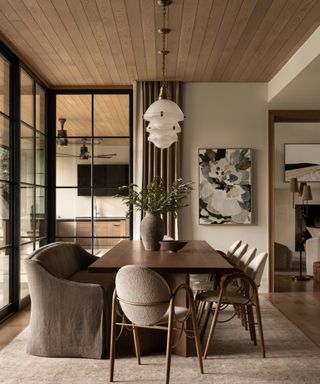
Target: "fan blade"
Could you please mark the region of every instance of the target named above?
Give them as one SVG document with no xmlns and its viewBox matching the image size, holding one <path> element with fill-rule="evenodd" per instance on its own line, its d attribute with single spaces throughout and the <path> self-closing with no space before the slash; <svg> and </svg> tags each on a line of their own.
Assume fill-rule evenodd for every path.
<svg viewBox="0 0 320 384">
<path fill-rule="evenodd" d="M 101 155 L 96 155 L 93 157 L 100 158 L 110 158 L 118 155 L 116 154 L 105 154 Z"/>
<path fill-rule="evenodd" d="M 56 157 L 72 157 L 77 158 L 80 156 L 70 154 L 58 153 L 56 153 Z"/>
</svg>

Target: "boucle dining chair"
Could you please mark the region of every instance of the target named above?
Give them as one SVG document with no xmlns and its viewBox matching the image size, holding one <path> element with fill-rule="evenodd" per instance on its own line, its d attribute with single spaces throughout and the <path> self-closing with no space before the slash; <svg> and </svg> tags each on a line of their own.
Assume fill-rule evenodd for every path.
<svg viewBox="0 0 320 384">
<path fill-rule="evenodd" d="M 166 376 L 165 383 L 169 384 L 171 360 L 171 352 L 173 345 L 173 329 L 185 329 L 189 336 L 194 338 L 197 355 L 201 373 L 203 373 L 203 367 L 201 347 L 196 319 L 193 295 L 191 289 L 186 284 L 179 285 L 172 293 L 167 283 L 158 273 L 146 267 L 133 265 L 128 265 L 121 268 L 117 273 L 112 305 L 111 333 L 110 350 L 110 382 L 112 382 L 114 377 L 114 369 L 116 338 L 116 326 L 132 328 L 136 355 L 139 364 L 141 364 L 138 329 L 141 328 L 151 328 L 167 331 L 166 364 Z M 188 300 L 188 308 L 175 306 L 176 295 L 182 290 L 185 290 Z M 191 316 L 192 330 L 186 330 L 186 322 Z M 117 313 L 122 313 L 122 320 L 117 322 Z"/>
<path fill-rule="evenodd" d="M 262 355 L 265 358 L 265 348 L 260 307 L 259 302 L 258 289 L 260 285 L 263 272 L 267 258 L 267 253 L 263 252 L 256 256 L 249 264 L 245 272 L 236 272 L 229 275 L 222 281 L 220 291 L 210 291 L 198 294 L 197 300 L 203 301 L 209 303 L 216 303 L 212 310 L 214 313 L 209 332 L 204 352 L 204 358 L 207 358 L 208 352 L 218 320 L 219 313 L 231 304 L 235 309 L 234 314 L 222 322 L 230 320 L 239 313 L 244 314 L 249 326 L 250 334 L 252 340 L 256 345 L 255 324 L 253 309 L 254 307 L 256 311 L 257 322 L 260 336 L 260 344 Z"/>
</svg>

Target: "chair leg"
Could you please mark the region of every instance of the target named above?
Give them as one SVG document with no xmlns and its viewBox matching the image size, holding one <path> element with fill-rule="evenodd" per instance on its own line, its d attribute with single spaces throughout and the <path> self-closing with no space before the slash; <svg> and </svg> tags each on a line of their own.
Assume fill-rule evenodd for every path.
<svg viewBox="0 0 320 384">
<path fill-rule="evenodd" d="M 112 307 L 111 324 L 110 345 L 110 372 L 109 381 L 113 383 L 114 371 L 115 349 L 116 341 L 116 322 L 117 304 L 117 300 L 115 290 L 114 292 L 112 302 Z"/>
<path fill-rule="evenodd" d="M 266 356 L 265 351 L 265 347 L 263 331 L 261 314 L 259 300 L 259 298 L 257 290 L 256 290 L 255 294 L 256 302 L 256 307 L 257 321 L 259 329 L 260 341 L 260 345 L 263 358 L 267 357 Z"/>
<path fill-rule="evenodd" d="M 199 304 L 197 314 L 197 319 L 199 325 L 200 323 L 204 312 L 205 306 L 206 303 L 201 301 Z"/>
<path fill-rule="evenodd" d="M 138 329 L 135 327 L 133 327 L 133 336 L 134 342 L 135 352 L 137 359 L 138 365 L 141 365 L 140 345 L 139 340 L 139 336 Z"/>
<path fill-rule="evenodd" d="M 205 313 L 204 318 L 202 325 L 200 329 L 200 341 L 202 342 L 206 331 L 210 315 L 212 312 L 212 308 L 213 304 L 212 302 L 208 302 L 207 304 Z"/>
<path fill-rule="evenodd" d="M 201 375 L 202 374 L 204 373 L 203 367 L 202 354 L 200 341 L 199 336 L 199 332 L 197 323 L 196 314 L 194 303 L 194 300 L 193 302 L 192 297 L 189 297 L 189 304 L 191 308 L 191 313 L 193 329 L 195 344 L 198 358 Z"/>
<path fill-rule="evenodd" d="M 169 384 L 170 376 L 171 361 L 172 345 L 172 338 L 173 318 L 173 313 L 174 309 L 173 300 L 171 300 L 169 310 L 168 326 L 167 337 L 166 357 L 166 384 Z"/>
<path fill-rule="evenodd" d="M 218 318 L 218 316 L 221 304 L 220 303 L 220 298 L 216 306 L 214 314 L 210 328 L 209 334 L 207 340 L 203 357 L 205 360 L 207 357 L 208 351 L 215 329 Z"/>
<path fill-rule="evenodd" d="M 251 340 L 253 341 L 254 345 L 257 345 L 256 333 L 255 328 L 255 324 L 253 310 L 252 305 L 248 305 L 247 308 L 248 318 L 250 334 Z"/>
</svg>

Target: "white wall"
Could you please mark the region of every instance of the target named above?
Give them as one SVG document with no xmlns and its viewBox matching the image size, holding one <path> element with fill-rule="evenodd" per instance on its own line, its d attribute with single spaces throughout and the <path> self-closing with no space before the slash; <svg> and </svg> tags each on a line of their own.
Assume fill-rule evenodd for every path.
<svg viewBox="0 0 320 384">
<path fill-rule="evenodd" d="M 205 240 L 217 249 L 226 250 L 234 240 L 241 239 L 262 251 L 267 250 L 268 242 L 268 192 L 267 188 L 268 178 L 268 149 L 267 145 L 268 135 L 267 84 L 199 83 L 186 83 L 184 87 L 184 112 L 186 116 L 183 131 L 183 179 L 193 181 L 195 187 L 190 199 L 190 206 L 183 209 L 180 213 L 179 235 L 181 239 L 200 239 Z M 253 225 L 199 225 L 198 152 L 198 148 L 229 148 L 237 147 L 252 148 L 253 165 L 252 174 L 252 195 Z M 266 267 L 261 291 L 268 291 L 267 274 Z"/>
<path fill-rule="evenodd" d="M 87 217 L 91 216 L 91 196 L 77 196 L 77 189 L 70 189 L 57 189 L 56 194 L 56 217 L 59 218 L 69 219 L 77 217 Z M 56 176 L 56 182 L 57 186 L 77 186 L 77 164 L 90 164 L 90 160 L 82 160 L 77 157 L 57 157 L 57 162 L 56 167 L 57 171 Z M 111 217 L 126 217 L 127 209 L 121 198 L 116 198 L 105 196 L 95 197 L 98 216 Z M 128 164 L 129 160 L 129 150 L 128 146 L 124 146 L 96 145 L 95 152 L 97 154 L 115 153 L 118 155 L 110 159 L 95 159 L 95 164 L 101 164 L 105 163 L 112 164 Z M 56 152 L 78 155 L 80 151 L 80 145 L 70 145 L 66 147 L 59 147 Z"/>
</svg>

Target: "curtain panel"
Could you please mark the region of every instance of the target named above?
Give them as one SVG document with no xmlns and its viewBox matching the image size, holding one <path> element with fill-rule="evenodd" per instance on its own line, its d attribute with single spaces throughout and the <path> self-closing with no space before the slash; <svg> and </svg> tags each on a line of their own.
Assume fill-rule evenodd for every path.
<svg viewBox="0 0 320 384">
<path fill-rule="evenodd" d="M 134 87 L 134 125 L 133 142 L 134 146 L 133 150 L 134 154 L 133 165 L 133 182 L 142 188 L 146 186 L 152 181 L 154 177 L 159 176 L 164 180 L 168 189 L 176 179 L 181 177 L 182 147 L 182 132 L 178 134 L 178 141 L 166 149 L 160 149 L 148 140 L 148 133 L 146 132 L 147 122 L 143 120 L 143 115 L 149 106 L 158 99 L 161 82 L 142 81 L 143 82 L 135 82 Z M 178 104 L 182 110 L 182 82 L 168 82 L 168 98 Z M 178 222 L 171 212 L 163 216 L 165 224 L 165 234 L 177 239 L 178 235 Z M 139 212 L 135 212 L 133 217 L 134 221 L 134 239 L 140 239 L 140 234 L 139 227 L 143 213 Z"/>
</svg>

